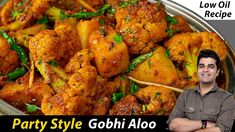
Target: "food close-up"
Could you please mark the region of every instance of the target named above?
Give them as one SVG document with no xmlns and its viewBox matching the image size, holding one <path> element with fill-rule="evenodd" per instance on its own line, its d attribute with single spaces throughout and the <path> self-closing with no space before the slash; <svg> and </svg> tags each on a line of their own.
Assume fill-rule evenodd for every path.
<svg viewBox="0 0 235 132">
<path fill-rule="evenodd" d="M 227 70 L 225 66 L 225 60 L 228 55 L 228 47 L 226 43 L 216 32 L 202 31 L 198 31 L 185 19 L 183 15 L 173 15 L 167 12 L 164 4 L 160 1 L 150 2 L 146 0 L 10 0 L 0 6 L 0 99 L 23 112 L 24 114 L 35 115 L 160 115 L 168 116 L 172 111 L 181 92 L 188 89 L 193 88 L 198 85 L 199 81 L 197 75 L 197 58 L 200 51 L 206 49 L 214 50 L 218 54 L 223 65 L 217 81 L 218 86 L 226 90 L 228 89 L 228 83 Z"/>
</svg>

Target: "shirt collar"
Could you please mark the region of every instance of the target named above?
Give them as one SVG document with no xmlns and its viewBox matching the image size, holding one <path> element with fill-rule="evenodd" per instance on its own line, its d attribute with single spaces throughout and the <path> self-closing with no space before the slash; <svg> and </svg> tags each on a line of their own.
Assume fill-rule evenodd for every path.
<svg viewBox="0 0 235 132">
<path fill-rule="evenodd" d="M 218 90 L 218 87 L 216 82 L 213 87 L 208 93 L 213 92 Z M 194 92 L 199 92 L 200 94 L 200 86 L 198 85 L 194 90 Z"/>
</svg>

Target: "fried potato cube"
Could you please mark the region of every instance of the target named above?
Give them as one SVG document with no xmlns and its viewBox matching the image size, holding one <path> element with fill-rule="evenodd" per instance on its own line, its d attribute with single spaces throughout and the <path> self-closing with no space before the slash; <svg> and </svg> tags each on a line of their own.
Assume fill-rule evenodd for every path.
<svg viewBox="0 0 235 132">
<path fill-rule="evenodd" d="M 159 46 L 153 53 L 153 56 L 152 56 L 144 61 L 140 64 L 131 72 L 130 71 L 130 75 L 136 79 L 144 81 L 151 82 L 168 85 L 174 86 L 177 85 L 178 81 L 177 72 L 173 63 L 170 59 L 166 54 L 166 52 L 165 48 Z"/>
<path fill-rule="evenodd" d="M 91 45 L 92 52 L 94 53 L 96 66 L 100 75 L 104 77 L 110 77 L 118 74 L 126 70 L 129 64 L 129 56 L 127 47 L 123 41 L 120 35 L 119 35 L 110 27 L 106 27 L 103 32 L 99 30 L 95 31 L 97 32 L 92 33 L 89 39 L 89 42 Z"/>
<path fill-rule="evenodd" d="M 36 78 L 31 88 L 29 88 L 29 83 L 28 85 L 29 79 L 29 74 L 26 74 L 26 75 L 18 79 L 14 82 L 7 83 L 0 91 L 0 98 L 6 101 L 16 107 L 22 110 L 26 109 L 25 108 L 25 103 L 32 103 L 38 105 L 36 106 L 40 106 L 41 104 L 42 99 L 44 95 L 45 94 L 49 93 L 52 94 L 54 93 L 53 89 L 48 85 L 43 82 L 45 81 L 41 78 Z"/>
<path fill-rule="evenodd" d="M 76 26 L 77 32 L 78 33 L 78 37 L 80 40 L 81 46 L 82 44 L 82 49 L 88 48 L 90 47 L 87 42 L 88 42 L 88 39 L 92 32 L 93 32 L 98 29 L 99 29 L 99 22 L 95 19 L 91 19 L 93 20 L 83 20 L 85 21 L 81 20 Z"/>
</svg>

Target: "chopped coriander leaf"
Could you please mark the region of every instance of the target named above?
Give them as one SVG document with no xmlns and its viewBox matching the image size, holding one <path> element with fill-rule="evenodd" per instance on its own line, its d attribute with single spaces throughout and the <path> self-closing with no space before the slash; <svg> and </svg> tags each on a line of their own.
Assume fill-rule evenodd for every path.
<svg viewBox="0 0 235 132">
<path fill-rule="evenodd" d="M 170 58 L 170 49 L 167 48 L 165 54 L 166 57 L 169 58 Z"/>
<path fill-rule="evenodd" d="M 137 3 L 141 0 L 129 0 L 128 2 L 132 5 Z"/>
<path fill-rule="evenodd" d="M 150 70 L 152 67 L 152 61 L 150 60 L 148 60 L 148 65 Z"/>
<path fill-rule="evenodd" d="M 131 91 L 129 91 L 131 95 L 134 95 L 138 90 L 139 92 L 139 87 L 135 82 L 131 81 L 130 90 Z"/>
<path fill-rule="evenodd" d="M 20 14 L 21 13 L 24 11 L 21 9 L 19 10 L 15 10 L 11 11 L 11 12 L 10 16 L 15 20 Z"/>
<path fill-rule="evenodd" d="M 32 104 L 27 104 L 26 102 L 26 108 L 27 112 L 31 113 L 37 111 L 37 110 L 41 110 L 41 108 L 37 106 Z"/>
<path fill-rule="evenodd" d="M 44 18 L 38 19 L 36 23 L 39 24 L 47 24 L 49 20 L 47 16 L 42 17 Z"/>
<path fill-rule="evenodd" d="M 129 5 L 127 1 L 124 1 L 119 3 L 119 7 L 125 8 L 126 7 Z"/>
<path fill-rule="evenodd" d="M 126 95 L 122 93 L 113 93 L 112 96 L 112 102 L 115 104 L 116 103 Z"/>
<path fill-rule="evenodd" d="M 175 18 L 168 15 L 166 17 L 167 22 L 173 25 L 177 24 L 178 22 L 179 21 Z"/>
<path fill-rule="evenodd" d="M 130 16 L 125 16 L 124 20 L 127 22 L 130 22 L 131 19 Z"/>
<path fill-rule="evenodd" d="M 116 10 L 113 8 L 111 8 L 107 11 L 111 14 L 115 14 Z"/>
<path fill-rule="evenodd" d="M 61 10 L 60 13 L 59 18 L 63 20 L 64 19 L 69 18 L 69 15 L 65 14 L 65 12 Z"/>
<path fill-rule="evenodd" d="M 166 112 L 167 111 L 162 108 L 160 108 L 156 111 L 156 115 L 164 115 Z"/>
<path fill-rule="evenodd" d="M 51 61 L 47 62 L 48 64 L 53 66 L 56 67 L 58 66 L 58 63 L 55 61 Z"/>
<path fill-rule="evenodd" d="M 42 60 L 40 59 L 38 62 L 39 66 L 40 65 L 42 64 Z"/>
<path fill-rule="evenodd" d="M 127 33 L 134 34 L 134 30 L 133 32 L 129 27 L 126 31 Z"/>
<path fill-rule="evenodd" d="M 154 100 L 157 100 L 155 99 L 160 98 L 161 94 L 160 92 L 156 92 L 154 96 Z"/>
<path fill-rule="evenodd" d="M 173 29 L 169 28 L 167 28 L 168 37 L 171 38 L 172 37 L 174 32 Z"/>
<path fill-rule="evenodd" d="M 145 104 L 143 105 L 142 106 L 142 111 L 145 112 L 147 111 L 147 105 Z"/>
<path fill-rule="evenodd" d="M 122 36 L 121 36 L 117 34 L 114 36 L 114 41 L 117 43 L 122 43 L 123 41 Z"/>
<path fill-rule="evenodd" d="M 104 26 L 105 22 L 104 19 L 100 18 L 99 21 L 100 25 L 103 26 Z"/>
<path fill-rule="evenodd" d="M 186 66 L 190 66 L 192 64 L 188 62 L 185 62 L 184 65 Z"/>
<path fill-rule="evenodd" d="M 133 5 L 139 2 L 139 0 L 130 0 L 128 1 L 124 1 L 119 3 L 119 7 L 124 8 L 128 6 Z"/>
<path fill-rule="evenodd" d="M 118 79 L 120 80 L 125 80 L 127 78 L 123 76 Z"/>
<path fill-rule="evenodd" d="M 101 35 L 106 36 L 107 34 L 107 33 L 104 28 L 101 28 L 100 31 Z"/>
<path fill-rule="evenodd" d="M 19 7 L 23 5 L 23 2 L 20 2 L 16 5 Z"/>
</svg>

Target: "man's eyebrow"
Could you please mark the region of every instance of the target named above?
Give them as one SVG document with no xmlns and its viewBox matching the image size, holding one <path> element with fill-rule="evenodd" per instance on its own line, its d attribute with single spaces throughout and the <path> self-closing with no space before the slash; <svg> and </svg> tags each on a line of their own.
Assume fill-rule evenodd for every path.
<svg viewBox="0 0 235 132">
<path fill-rule="evenodd" d="M 208 64 L 208 66 L 217 66 L 214 64 Z"/>
<path fill-rule="evenodd" d="M 217 66 L 214 64 L 209 64 L 206 66 Z M 205 64 L 198 64 L 201 66 L 205 66 Z"/>
</svg>

